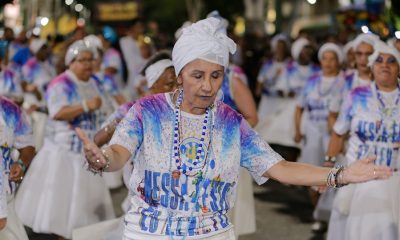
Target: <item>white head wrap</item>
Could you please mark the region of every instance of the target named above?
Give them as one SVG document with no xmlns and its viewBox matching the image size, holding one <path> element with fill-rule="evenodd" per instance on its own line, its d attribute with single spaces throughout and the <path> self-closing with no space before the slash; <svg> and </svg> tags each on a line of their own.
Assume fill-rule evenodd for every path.
<svg viewBox="0 0 400 240">
<path fill-rule="evenodd" d="M 342 51 L 338 45 L 333 43 L 324 43 L 320 48 L 318 52 L 318 59 L 321 61 L 323 54 L 328 51 L 333 51 L 337 56 L 338 60 L 340 64 L 342 63 L 344 59 L 344 55 Z"/>
<path fill-rule="evenodd" d="M 84 41 L 83 40 L 80 40 L 76 41 L 72 44 L 69 47 L 66 53 L 65 58 L 65 64 L 66 66 L 70 65 L 73 60 L 82 52 L 89 52 L 93 54 L 94 54 L 92 49 L 86 45 Z"/>
<path fill-rule="evenodd" d="M 282 34 L 278 34 L 273 37 L 271 41 L 271 47 L 274 52 L 277 46 L 278 42 L 279 41 L 284 41 L 288 49 L 290 46 L 290 42 L 287 36 L 286 35 L 281 33 Z"/>
<path fill-rule="evenodd" d="M 375 42 L 379 40 L 379 38 L 377 35 L 370 33 L 361 33 L 352 41 L 353 43 L 353 50 L 355 51 L 360 44 L 362 43 L 366 43 L 372 46 L 374 46 Z"/>
<path fill-rule="evenodd" d="M 220 20 L 221 20 L 217 31 L 222 33 L 227 34 L 227 30 L 229 23 L 227 20 L 220 15 L 218 10 L 215 10 L 211 12 L 207 15 L 207 18 L 212 17 L 216 18 Z"/>
<path fill-rule="evenodd" d="M 299 38 L 292 44 L 291 53 L 294 60 L 298 60 L 300 54 L 302 50 L 305 46 L 309 45 L 310 42 L 305 38 Z"/>
<path fill-rule="evenodd" d="M 46 41 L 42 39 L 40 39 L 34 38 L 36 39 L 32 39 L 29 45 L 29 48 L 32 53 L 35 54 L 46 44 Z"/>
<path fill-rule="evenodd" d="M 382 41 L 380 41 L 380 40 L 376 42 L 374 46 L 374 53 L 369 56 L 368 59 L 368 66 L 372 66 L 375 62 L 381 53 L 388 54 L 389 54 L 395 57 L 399 66 L 400 66 L 400 54 L 397 50 L 396 48 L 391 47 Z"/>
<path fill-rule="evenodd" d="M 103 49 L 102 43 L 100 39 L 96 36 L 92 34 L 87 36 L 83 39 L 84 43 L 90 48 L 92 49 L 94 56 L 95 60 L 96 59 L 99 57 L 99 53 L 98 51 L 99 49 Z"/>
<path fill-rule="evenodd" d="M 227 67 L 229 63 L 229 53 L 233 54 L 236 50 L 236 44 L 228 37 L 224 34 L 217 31 L 221 20 L 211 17 L 197 22 L 188 27 L 184 28 L 182 36 L 177 41 L 174 46 L 172 53 L 172 57 L 177 77 L 184 66 L 195 59 L 201 59 Z"/>
<path fill-rule="evenodd" d="M 159 61 L 158 61 L 146 68 L 145 72 L 145 76 L 147 81 L 147 85 L 150 89 L 153 85 L 159 78 L 164 72 L 168 67 L 172 67 L 173 65 L 172 61 L 169 59 L 163 59 Z"/>
<path fill-rule="evenodd" d="M 343 50 L 344 61 L 347 61 L 347 55 L 349 51 L 353 49 L 353 41 L 350 41 L 348 42 L 344 45 Z"/>
<path fill-rule="evenodd" d="M 183 29 L 191 25 L 193 23 L 189 21 L 185 21 L 182 26 L 178 29 L 176 31 L 174 35 L 176 40 L 179 39 L 179 38 L 182 34 L 183 33 Z"/>
</svg>

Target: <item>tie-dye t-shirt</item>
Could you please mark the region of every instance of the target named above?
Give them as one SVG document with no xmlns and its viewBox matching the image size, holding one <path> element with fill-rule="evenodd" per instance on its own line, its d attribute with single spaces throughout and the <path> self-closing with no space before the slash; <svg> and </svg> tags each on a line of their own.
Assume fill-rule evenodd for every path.
<svg viewBox="0 0 400 240">
<path fill-rule="evenodd" d="M 91 112 L 83 113 L 71 121 L 62 121 L 54 120 L 54 117 L 63 107 L 68 106 L 82 104 L 82 100 L 88 100 L 96 96 L 101 96 L 95 80 L 91 78 L 86 82 L 78 80 L 74 74 L 68 70 L 61 74 L 49 83 L 46 93 L 46 100 L 49 111 L 50 120 L 48 122 L 48 128 L 50 128 L 52 132 L 48 134 L 48 138 L 51 138 L 52 141 L 65 147 L 73 152 L 80 153 L 83 145 L 77 136 L 74 130 L 77 126 L 83 129 L 90 138 L 93 138 L 96 131 L 104 120 L 104 113 L 98 110 Z"/>
<path fill-rule="evenodd" d="M 32 137 L 32 131 L 27 122 L 20 108 L 12 102 L 4 97 L 0 96 L 0 152 L 1 168 L 0 189 L 2 193 L 0 196 L 0 218 L 4 216 L 4 212 L 7 208 L 7 203 L 6 198 L 8 194 L 14 193 L 16 188 L 15 183 L 7 181 L 9 178 L 10 168 L 14 161 L 11 156 L 11 151 L 14 149 L 20 149 L 29 146 L 33 146 Z"/>
<path fill-rule="evenodd" d="M 135 157 L 134 168 L 130 182 L 131 205 L 126 217 L 125 236 L 129 239 L 163 239 L 172 236 L 183 236 L 187 235 L 187 239 L 210 236 L 226 231 L 232 226 L 227 217 L 227 213 L 233 206 L 236 194 L 236 188 L 239 172 L 239 167 L 244 167 L 249 171 L 259 185 L 268 180 L 262 175 L 271 167 L 282 159 L 269 146 L 248 124 L 241 115 L 223 103 L 218 103 L 212 112 L 202 146 L 200 146 L 204 116 L 181 112 L 181 134 L 179 148 L 181 160 L 193 168 L 187 177 L 185 174 L 176 174 L 177 165 L 173 156 L 173 146 L 175 117 L 170 93 L 146 97 L 136 102 L 118 126 L 109 145 L 116 144 L 123 146 Z M 196 151 L 200 151 L 200 159 L 197 164 L 192 164 L 196 157 Z"/>
<path fill-rule="evenodd" d="M 288 61 L 280 62 L 275 61 L 271 59 L 272 60 L 267 60 L 262 66 L 258 75 L 257 80 L 259 83 L 263 83 L 264 87 L 263 90 L 263 94 L 270 96 L 276 96 L 278 95 L 277 91 L 276 86 L 277 81 L 281 74 L 283 73 L 284 69 L 288 63 Z"/>
<path fill-rule="evenodd" d="M 346 154 L 347 159 L 350 163 L 358 159 L 362 159 L 369 155 L 376 155 L 378 159 L 374 162 L 379 165 L 385 165 L 399 169 L 398 151 L 400 144 L 400 107 L 399 103 L 394 106 L 391 103 L 395 103 L 400 93 L 398 89 L 390 93 L 380 92 L 386 106 L 392 106 L 384 111 L 379 101 L 375 83 L 373 83 L 369 86 L 359 87 L 352 90 L 344 102 L 337 121 L 334 126 L 334 130 L 337 134 L 342 135 L 349 132 L 350 136 L 348 150 Z"/>
<path fill-rule="evenodd" d="M 0 94 L 1 96 L 12 97 L 22 97 L 23 95 L 22 89 L 20 84 L 20 80 L 14 72 L 9 69 L 2 69 L 4 70 L 0 70 Z"/>
<path fill-rule="evenodd" d="M 27 83 L 34 84 L 38 87 L 40 92 L 44 93 L 46 89 L 49 82 L 56 76 L 56 72 L 54 67 L 47 61 L 43 62 L 38 61 L 35 57 L 32 57 L 23 65 L 22 70 L 22 76 L 23 80 L 27 82 Z"/>
<path fill-rule="evenodd" d="M 339 87 L 334 88 L 331 99 L 329 107 L 329 111 L 331 112 L 338 113 L 344 100 L 350 92 L 351 90 L 361 86 L 367 86 L 372 82 L 370 81 L 359 78 L 357 70 L 345 76 L 345 80 L 342 84 L 342 86 L 337 86 Z"/>
<path fill-rule="evenodd" d="M 305 109 L 307 112 L 307 121 L 308 121 L 318 127 L 325 129 L 327 129 L 327 121 L 329 113 L 328 106 L 329 106 L 333 90 L 335 88 L 342 85 L 344 80 L 341 75 L 334 77 L 327 78 L 322 76 L 322 72 L 321 71 L 311 76 L 304 88 L 298 99 L 298 106 Z"/>
<path fill-rule="evenodd" d="M 313 64 L 303 66 L 299 64 L 296 61 L 292 60 L 287 63 L 287 64 L 277 81 L 275 88 L 287 94 L 291 92 L 298 94 L 300 93 L 310 77 L 319 71 L 321 69 L 317 65 Z"/>
<path fill-rule="evenodd" d="M 122 84 L 123 82 L 123 67 L 121 55 L 117 50 L 113 48 L 109 48 L 104 54 L 103 58 L 102 69 L 104 69 L 110 67 L 114 68 L 118 71 L 114 74 L 115 81 L 119 84 Z M 117 85 L 120 87 L 122 87 L 122 85 Z"/>
</svg>

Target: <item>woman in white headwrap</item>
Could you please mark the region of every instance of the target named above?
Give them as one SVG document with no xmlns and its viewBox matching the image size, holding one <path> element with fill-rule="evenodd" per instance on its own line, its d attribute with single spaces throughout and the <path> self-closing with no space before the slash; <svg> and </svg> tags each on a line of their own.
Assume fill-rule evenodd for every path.
<svg viewBox="0 0 400 240">
<path fill-rule="evenodd" d="M 356 71 L 354 71 L 345 77 L 344 85 L 340 87 L 335 88 L 329 106 L 329 120 L 328 118 L 329 129 L 331 129 L 335 123 L 342 103 L 345 98 L 351 90 L 357 87 L 362 86 L 368 85 L 371 83 L 372 79 L 370 68 L 368 65 L 368 57 L 374 52 L 373 46 L 375 42 L 379 40 L 378 36 L 371 33 L 366 34 L 364 33 L 357 36 L 352 42 L 352 49 L 354 50 L 355 56 Z"/>
<path fill-rule="evenodd" d="M 137 101 L 119 124 L 108 147 L 100 149 L 81 131 L 77 131 L 85 146 L 85 154 L 92 171 L 97 172 L 119 170 L 131 157 L 135 157 L 134 166 L 130 185 L 131 191 L 131 206 L 125 217 L 124 239 L 209 239 L 235 239 L 234 232 L 226 214 L 234 204 L 240 166 L 247 168 L 258 183 L 264 183 L 270 177 L 291 184 L 320 185 L 333 185 L 354 182 L 364 181 L 375 178 L 384 178 L 392 175 L 387 167 L 375 166 L 376 176 L 371 163 L 373 158 L 364 159 L 346 169 L 340 168 L 336 169 L 322 168 L 285 161 L 269 147 L 238 113 L 216 99 L 218 91 L 223 81 L 224 69 L 229 64 L 229 52 L 235 52 L 235 43 L 225 35 L 217 32 L 219 20 L 215 18 L 206 18 L 184 29 L 173 50 L 173 61 L 178 82 L 183 87 L 174 93 L 157 94 Z"/>
<path fill-rule="evenodd" d="M 355 69 L 355 55 L 353 47 L 353 41 L 349 41 L 349 42 L 345 44 L 343 48 L 344 60 L 344 65 L 343 67 L 346 75 L 352 74 Z"/>
<path fill-rule="evenodd" d="M 39 151 L 30 167 L 25 179 L 18 192 L 16 200 L 17 212 L 23 223 L 31 228 L 34 232 L 43 233 L 52 233 L 65 238 L 71 238 L 72 229 L 114 217 L 113 209 L 110 195 L 102 178 L 85 170 L 81 153 L 83 145 L 79 140 L 74 130 L 78 126 L 91 137 L 99 127 L 101 115 L 99 109 L 101 105 L 100 94 L 95 82 L 91 77 L 92 73 L 93 51 L 82 41 L 77 41 L 68 48 L 65 58 L 65 64 L 70 67 L 52 81 L 47 88 L 46 99 L 49 111 L 49 125 L 53 131 L 51 135 L 46 136 L 43 148 Z"/>
<path fill-rule="evenodd" d="M 311 76 L 298 99 L 298 104 L 295 115 L 295 141 L 299 142 L 303 141 L 303 144 L 299 161 L 312 164 L 318 166 L 322 166 L 324 162 L 324 157 L 327 149 L 329 138 L 328 122 L 329 108 L 329 103 L 334 89 L 343 85 L 344 80 L 340 68 L 343 58 L 342 50 L 336 44 L 330 43 L 325 43 L 319 50 L 318 55 L 321 65 L 321 70 L 317 73 Z M 310 188 L 310 195 L 312 203 L 317 206 L 313 217 L 317 220 L 311 228 L 315 231 L 321 231 L 324 227 L 323 221 L 327 221 L 329 218 L 319 205 L 317 205 L 319 193 Z M 304 118 L 302 114 L 306 114 Z"/>
<path fill-rule="evenodd" d="M 32 39 L 29 46 L 30 50 L 34 56 L 27 61 L 22 67 L 22 86 L 25 93 L 23 106 L 29 115 L 29 119 L 32 123 L 33 129 L 34 142 L 37 150 L 39 150 L 43 144 L 43 141 L 45 133 L 45 127 L 48 115 L 46 105 L 44 98 L 45 92 L 49 83 L 56 75 L 56 69 L 50 61 L 50 50 L 45 40 L 41 39 Z"/>
<path fill-rule="evenodd" d="M 398 80 L 400 65 L 400 54 L 393 48 L 378 40 L 374 46 L 374 53 L 368 57 L 368 64 L 372 69 L 374 82 L 369 85 L 358 87 L 352 90 L 343 103 L 338 120 L 334 126 L 332 136 L 327 155 L 336 156 L 340 152 L 342 143 L 348 134 L 350 135 L 349 146 L 346 152 L 346 161 L 350 164 L 365 156 L 376 155 L 375 165 L 380 166 L 387 166 L 393 169 L 400 169 L 400 161 L 399 147 L 400 139 L 400 88 Z M 355 239 L 372 240 L 378 239 L 393 240 L 399 239 L 400 187 L 400 178 L 397 171 L 389 180 L 357 184 L 352 186 L 347 186 L 339 190 L 335 198 L 329 228 L 328 239 L 336 239 L 351 240 Z"/>
<path fill-rule="evenodd" d="M 277 34 L 271 41 L 271 49 L 273 52 L 273 58 L 268 60 L 262 65 L 257 78 L 257 84 L 256 95 L 261 97 L 260 103 L 258 107 L 258 116 L 260 120 L 264 120 L 267 117 L 272 117 L 273 113 L 275 112 L 280 101 L 281 94 L 276 88 L 277 81 L 281 75 L 289 60 L 289 51 L 290 43 L 287 37 L 282 34 Z"/>
<path fill-rule="evenodd" d="M 275 108 L 276 110 L 270 116 L 263 119 L 257 127 L 258 132 L 271 144 L 274 150 L 281 154 L 286 154 L 285 159 L 292 161 L 296 161 L 299 151 L 300 145 L 294 142 L 293 138 L 295 131 L 293 121 L 297 103 L 296 99 L 311 76 L 320 70 L 319 66 L 311 62 L 314 51 L 308 40 L 304 38 L 300 38 L 293 43 L 291 51 L 293 59 L 288 62 L 278 80 L 275 88 L 280 92 L 282 97 Z"/>
</svg>

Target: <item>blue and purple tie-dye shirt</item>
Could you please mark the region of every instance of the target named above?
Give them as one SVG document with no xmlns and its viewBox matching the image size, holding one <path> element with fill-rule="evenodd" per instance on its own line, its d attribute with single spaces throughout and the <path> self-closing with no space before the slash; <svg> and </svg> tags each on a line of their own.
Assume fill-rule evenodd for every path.
<svg viewBox="0 0 400 240">
<path fill-rule="evenodd" d="M 22 76 L 23 80 L 30 84 L 34 84 L 38 87 L 40 92 L 43 94 L 45 93 L 48 83 L 56 76 L 56 72 L 54 67 L 51 63 L 47 61 L 45 62 L 41 62 L 36 59 L 36 57 L 32 57 L 23 65 L 22 70 Z"/>
<path fill-rule="evenodd" d="M 10 168 L 14 161 L 11 156 L 11 151 L 14 149 L 20 149 L 29 146 L 33 146 L 32 131 L 27 121 L 20 108 L 15 104 L 8 99 L 4 97 L 0 96 L 0 158 L 3 171 L 1 173 L 6 194 L 10 194 L 14 192 L 16 188 L 14 183 L 8 181 L 8 177 L 10 172 Z"/>
<path fill-rule="evenodd" d="M 377 97 L 375 83 L 373 83 L 369 86 L 358 87 L 352 90 L 343 103 L 338 119 L 334 126 L 334 130 L 337 134 L 342 135 L 350 132 L 349 147 L 346 153 L 346 158 L 350 163 L 358 159 L 362 159 L 370 155 L 377 155 L 376 164 L 389 166 L 393 168 L 399 169 L 400 165 L 398 150 L 400 145 L 400 106 L 398 105 L 392 107 L 386 112 L 382 110 Z M 390 93 L 381 92 L 385 102 L 388 107 L 399 97 L 399 91 L 397 90 Z"/>
<path fill-rule="evenodd" d="M 173 154 L 173 141 L 175 117 L 171 100 L 171 94 L 167 93 L 150 96 L 136 102 L 118 126 L 110 143 L 120 145 L 127 149 L 135 158 L 133 173 L 130 181 L 131 203 L 130 209 L 126 215 L 125 237 L 129 239 L 163 239 L 170 236 L 180 236 L 205 237 L 217 234 L 227 230 L 232 226 L 227 217 L 227 213 L 233 206 L 236 195 L 236 188 L 240 167 L 246 168 L 260 185 L 267 180 L 263 175 L 267 170 L 282 159 L 269 146 L 248 124 L 241 115 L 223 103 L 219 103 L 214 109 L 208 129 L 214 126 L 212 131 L 206 131 L 204 144 L 200 146 L 204 116 L 182 112 L 181 119 L 181 129 L 179 149 L 182 162 L 193 168 L 188 177 L 183 173 L 178 176 L 172 172 L 178 168 Z M 193 164 L 198 150 L 201 157 L 197 164 Z M 154 235 L 154 238 L 145 238 L 146 234 Z"/>
<path fill-rule="evenodd" d="M 19 79 L 20 80 L 14 72 L 9 69 L 4 69 L 0 71 L 0 94 L 1 96 L 12 97 L 21 97 L 24 95 L 23 94 L 21 86 Z"/>
<path fill-rule="evenodd" d="M 49 83 L 46 93 L 46 100 L 49 111 L 51 130 L 54 132 L 49 134 L 49 138 L 57 144 L 61 144 L 70 150 L 74 152 L 80 153 L 82 148 L 82 143 L 77 136 L 74 130 L 77 126 L 85 131 L 88 136 L 92 138 L 104 120 L 104 113 L 98 110 L 91 112 L 83 113 L 70 121 L 60 121 L 54 120 L 54 116 L 64 107 L 74 105 L 82 104 L 82 100 L 88 100 L 96 96 L 101 96 L 100 92 L 95 82 L 92 78 L 86 82 L 78 80 L 74 74 L 68 70 L 61 74 Z"/>
</svg>

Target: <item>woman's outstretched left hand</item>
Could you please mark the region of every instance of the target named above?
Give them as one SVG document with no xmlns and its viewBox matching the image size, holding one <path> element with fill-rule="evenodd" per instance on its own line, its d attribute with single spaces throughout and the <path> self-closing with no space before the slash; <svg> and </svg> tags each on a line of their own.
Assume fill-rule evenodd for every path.
<svg viewBox="0 0 400 240">
<path fill-rule="evenodd" d="M 350 165 L 345 169 L 343 178 L 344 184 L 353 183 L 360 183 L 372 180 L 379 179 L 386 179 L 392 176 L 392 171 L 389 167 L 376 165 L 374 164 L 374 160 L 376 160 L 376 156 L 370 156 L 364 159 L 356 161 Z"/>
</svg>

